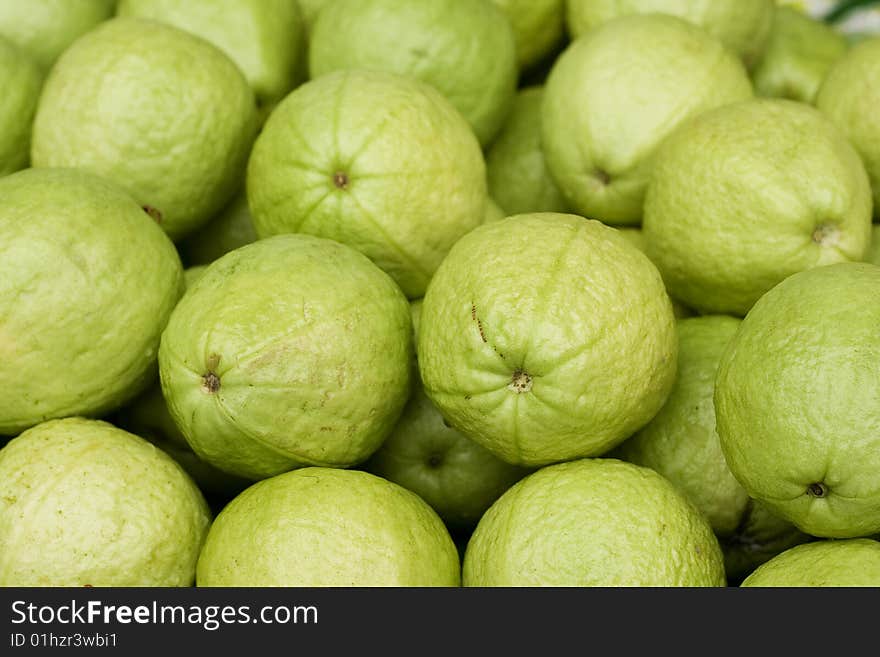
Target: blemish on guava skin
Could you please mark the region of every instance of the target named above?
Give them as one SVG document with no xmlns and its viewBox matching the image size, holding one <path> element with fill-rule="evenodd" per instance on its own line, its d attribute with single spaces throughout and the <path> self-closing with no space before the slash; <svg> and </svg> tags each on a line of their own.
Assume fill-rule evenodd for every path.
<svg viewBox="0 0 880 657">
<path fill-rule="evenodd" d="M 333 175 L 332 179 L 335 186 L 339 189 L 343 190 L 347 190 L 350 182 L 348 175 L 344 172 L 340 171 L 336 171 Z"/>
<path fill-rule="evenodd" d="M 817 482 L 815 483 L 811 483 L 807 488 L 807 493 L 811 496 L 817 498 L 822 498 L 827 496 L 828 490 L 826 486 L 823 483 Z"/>
<path fill-rule="evenodd" d="M 145 212 L 159 224 L 163 223 L 162 222 L 162 213 L 156 208 L 152 206 L 148 205 L 143 205 L 142 207 Z"/>
<path fill-rule="evenodd" d="M 472 320 L 476 322 L 480 336 L 483 342 L 486 343 L 487 341 L 483 328 L 482 323 L 476 313 L 476 308 L 474 304 L 472 304 L 471 309 Z"/>
<path fill-rule="evenodd" d="M 532 386 L 532 377 L 527 373 L 521 369 L 514 370 L 511 381 L 507 388 L 519 394 L 520 394 L 530 391 Z"/>
</svg>

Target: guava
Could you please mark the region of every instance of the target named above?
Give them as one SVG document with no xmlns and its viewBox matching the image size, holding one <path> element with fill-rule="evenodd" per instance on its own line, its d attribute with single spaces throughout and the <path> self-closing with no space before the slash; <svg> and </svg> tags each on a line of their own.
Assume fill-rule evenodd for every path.
<svg viewBox="0 0 880 657">
<path fill-rule="evenodd" d="M 183 267 L 173 244 L 146 211 L 116 185 L 82 170 L 30 168 L 0 178 L 0 390 L 0 435 L 14 435 L 47 419 L 75 415 L 97 417 L 118 407 L 142 391 L 155 376 L 160 336 L 183 290 Z"/>
<path fill-rule="evenodd" d="M 211 263 L 176 306 L 162 338 L 159 354 L 160 381 L 170 414 L 197 456 L 223 471 L 246 478 L 261 479 L 307 465 L 346 467 L 365 461 L 391 432 L 409 395 L 412 370 L 412 337 L 409 304 L 398 286 L 363 254 L 339 242 L 300 233 L 262 239 L 234 250 Z"/>
<path fill-rule="evenodd" d="M 837 61 L 828 72 L 820 88 L 815 101 L 817 107 L 837 124 L 861 156 L 871 181 L 875 216 L 880 214 L 880 127 L 875 119 L 876 108 L 880 105 L 880 38 L 869 38 L 852 45 L 844 56 Z"/>
<path fill-rule="evenodd" d="M 463 561 L 462 584 L 467 587 L 597 586 L 602 587 L 718 587 L 726 585 L 723 556 L 718 542 L 704 516 L 670 482 L 651 469 L 610 458 L 586 458 L 544 467 L 515 483 L 483 515 L 468 543 Z"/>
<path fill-rule="evenodd" d="M 761 296 L 786 277 L 809 268 L 840 262 L 863 260 L 870 243 L 872 198 L 868 177 L 855 149 L 832 121 L 811 106 L 796 101 L 761 98 L 732 104 L 704 113 L 688 122 L 664 142 L 656 157 L 653 176 L 647 194 L 643 224 L 649 255 L 662 273 L 670 294 L 701 313 L 744 315 Z"/>
<path fill-rule="evenodd" d="M 770 37 L 775 17 L 775 0 L 566 0 L 566 21 L 567 32 L 575 39 L 601 24 L 617 17 L 639 13 L 660 13 L 672 15 L 690 21 L 721 42 L 739 56 L 749 68 L 753 66 L 763 52 Z"/>
<path fill-rule="evenodd" d="M 614 228 L 579 216 L 553 213 L 519 214 L 479 226 L 457 241 L 433 278 L 423 299 L 417 348 L 419 366 L 426 393 L 451 426 L 511 464 L 534 466 L 600 454 L 618 444 L 650 420 L 664 403 L 676 376 L 677 341 L 673 309 L 656 266 Z"/>
<path fill-rule="evenodd" d="M 565 0 L 491 0 L 502 10 L 509 20 L 513 29 L 518 64 L 520 71 L 527 71 L 554 55 L 565 40 Z"/>
<path fill-rule="evenodd" d="M 880 542 L 869 537 L 840 540 L 822 540 L 790 548 L 754 570 L 742 583 L 741 587 L 837 587 L 880 587 Z"/>
<path fill-rule="evenodd" d="M 239 67 L 221 49 L 186 31 L 148 19 L 119 17 L 103 22 L 64 51 L 46 79 L 33 126 L 31 158 L 34 167 L 75 167 L 92 171 L 124 187 L 141 204 L 150 207 L 165 231 L 176 241 L 218 213 L 242 184 L 247 159 L 258 124 L 254 95 Z"/>
<path fill-rule="evenodd" d="M 238 0 L 224 2 L 221 8 L 214 0 L 120 0 L 116 15 L 158 20 L 193 33 L 217 46 L 233 59 L 243 72 L 254 92 L 263 117 L 299 82 L 297 77 L 304 57 L 305 24 L 297 1 L 285 0 Z"/>
<path fill-rule="evenodd" d="M 0 78 L 4 83 L 4 93 L 0 101 L 0 123 L 3 127 L 0 137 L 0 177 L 25 168 L 29 165 L 30 155 L 31 128 L 39 97 L 42 84 L 42 73 L 34 61 L 22 50 L 0 34 Z"/>
<path fill-rule="evenodd" d="M 403 487 L 366 472 L 324 467 L 307 467 L 259 481 L 234 498 L 215 518 L 198 561 L 196 584 L 200 587 L 413 587 L 456 587 L 461 583 L 459 554 L 443 522 L 425 501 Z"/>
<path fill-rule="evenodd" d="M 756 93 L 762 96 L 786 98 L 806 103 L 813 103 L 820 86 L 831 67 L 844 55 L 848 47 L 846 37 L 836 29 L 820 20 L 791 7 L 781 6 L 776 9 L 773 27 L 767 46 L 752 72 Z"/>
<path fill-rule="evenodd" d="M 569 44 L 554 62 L 546 80 L 541 115 L 541 141 L 548 169 L 574 212 L 613 225 L 636 225 L 641 223 L 645 193 L 653 165 L 653 154 L 665 138 L 688 119 L 704 111 L 754 96 L 752 84 L 741 61 L 720 42 L 692 23 L 670 15 L 627 15 L 603 23 Z"/>
<path fill-rule="evenodd" d="M 880 266 L 853 261 L 823 266 L 792 274 L 763 295 L 749 312 L 723 354 L 717 374 L 714 397 L 717 429 L 726 463 L 748 493 L 804 532 L 820 538 L 849 538 L 866 536 L 880 531 L 880 485 L 875 474 L 880 466 L 880 378 L 876 377 L 880 363 Z"/>
<path fill-rule="evenodd" d="M 210 511 L 200 491 L 180 466 L 164 452 L 143 439 L 103 421 L 72 417 L 44 422 L 23 432 L 0 449 L 0 586 L 31 587 L 91 586 L 96 587 L 186 587 L 194 584 L 197 560 L 211 521 Z"/>
<path fill-rule="evenodd" d="M 499 134 L 486 153 L 486 167 L 489 194 L 507 215 L 534 212 L 568 212 L 568 204 L 548 170 L 541 144 L 541 111 L 544 89 L 540 86 L 532 86 L 519 91 L 506 121 Z"/>
<path fill-rule="evenodd" d="M 716 373 L 722 354 L 739 327 L 741 320 L 732 316 L 708 315 L 683 319 L 676 322 L 679 345 L 676 381 L 665 405 L 646 425 L 618 447 L 612 455 L 639 465 L 652 468 L 679 488 L 706 518 L 727 553 L 728 548 L 741 554 L 731 558 L 739 572 L 727 572 L 729 580 L 741 574 L 744 562 L 751 567 L 773 555 L 772 548 L 786 549 L 796 537 L 805 542 L 808 538 L 789 523 L 779 519 L 773 532 L 767 531 L 767 523 L 755 523 L 754 502 L 730 471 L 726 463 L 715 427 L 715 414 L 713 400 Z M 750 559 L 746 559 L 746 545 L 755 546 Z"/>
<path fill-rule="evenodd" d="M 309 71 L 312 79 L 340 70 L 363 69 L 388 72 L 414 78 L 430 85 L 442 93 L 467 121 L 482 146 L 487 146 L 499 131 L 514 99 L 518 78 L 517 52 L 513 28 L 503 11 L 490 0 L 361 0 L 354 2 L 331 0 L 316 15 L 309 37 Z"/>
<path fill-rule="evenodd" d="M 454 241 L 483 221 L 487 199 L 485 164 L 480 145 L 459 112 L 435 89 L 412 78 L 374 71 L 344 70 L 322 76 L 298 87 L 275 108 L 257 139 L 247 167 L 247 198 L 258 237 L 289 233 L 306 233 L 345 243 L 363 253 L 395 280 L 409 298 L 418 298 Z"/>
<path fill-rule="evenodd" d="M 59 56 L 79 37 L 113 16 L 117 0 L 13 0 L 0 0 L 0 35 L 7 38 L 32 57 L 44 74 L 49 71 Z"/>
</svg>

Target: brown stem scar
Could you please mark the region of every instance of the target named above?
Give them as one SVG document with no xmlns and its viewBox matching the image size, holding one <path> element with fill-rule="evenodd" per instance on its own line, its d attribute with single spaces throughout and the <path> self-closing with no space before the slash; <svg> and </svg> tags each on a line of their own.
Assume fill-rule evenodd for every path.
<svg viewBox="0 0 880 657">
<path fill-rule="evenodd" d="M 333 182 L 336 187 L 343 190 L 347 190 L 349 185 L 349 178 L 347 174 L 341 171 L 337 171 L 333 176 Z"/>
<path fill-rule="evenodd" d="M 213 394 L 217 392 L 220 388 L 220 378 L 213 372 L 208 372 L 202 376 L 202 388 L 205 392 Z"/>
<path fill-rule="evenodd" d="M 524 393 L 530 391 L 532 386 L 532 377 L 527 373 L 521 369 L 518 369 L 514 371 L 510 384 L 507 386 L 511 390 L 518 393 Z"/>
</svg>

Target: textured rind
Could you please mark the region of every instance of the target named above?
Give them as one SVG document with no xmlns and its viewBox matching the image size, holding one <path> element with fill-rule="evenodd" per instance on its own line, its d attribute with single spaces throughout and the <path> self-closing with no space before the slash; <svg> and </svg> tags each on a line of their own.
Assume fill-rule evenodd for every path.
<svg viewBox="0 0 880 657">
<path fill-rule="evenodd" d="M 694 25 L 676 17 L 664 15 L 632 15 L 609 21 L 569 44 L 554 63 L 546 82 L 542 112 L 542 143 L 550 173 L 575 211 L 588 217 L 612 224 L 637 224 L 641 221 L 645 190 L 650 177 L 653 153 L 664 138 L 685 120 L 701 112 L 753 96 L 752 84 L 741 62 L 719 42 Z M 642 44 L 638 49 L 629 46 L 633 43 Z"/>
<path fill-rule="evenodd" d="M 418 348 L 420 370 L 426 392 L 452 426 L 510 463 L 537 465 L 584 456 L 595 456 L 621 442 L 648 421 L 664 403 L 675 377 L 677 346 L 673 310 L 655 266 L 612 227 L 574 215 L 541 213 L 513 216 L 478 227 L 456 243 L 436 273 L 423 300 Z M 520 394 L 510 387 L 518 369 L 531 376 L 531 389 Z"/>
<path fill-rule="evenodd" d="M 159 356 L 161 386 L 172 417 L 198 456 L 225 471 L 255 480 L 308 464 L 346 467 L 368 458 L 392 429 L 408 397 L 412 364 L 412 342 L 409 303 L 394 282 L 360 253 L 338 242 L 307 235 L 278 235 L 241 247 L 213 262 L 177 305 L 162 338 Z M 203 377 L 210 372 L 220 379 L 216 392 L 205 390 Z"/>
<path fill-rule="evenodd" d="M 455 240 L 482 222 L 487 196 L 484 158 L 476 139 L 457 110 L 433 88 L 417 81 L 389 73 L 345 70 L 331 73 L 302 85 L 286 97 L 271 114 L 255 144 L 247 169 L 247 196 L 257 233 L 261 237 L 298 231 L 340 241 L 362 252 L 396 281 L 410 299 L 422 296 L 429 280 Z M 337 172 L 346 176 L 345 188 L 339 188 L 333 180 Z"/>
<path fill-rule="evenodd" d="M 869 538 L 854 538 L 839 540 L 822 540 L 792 547 L 755 569 L 742 583 L 743 587 L 880 587 L 880 542 Z"/>
<path fill-rule="evenodd" d="M 77 418 L 47 421 L 24 432 L 0 450 L 0 586 L 190 586 L 194 583 L 196 562 L 212 517 L 201 492 L 176 462 L 149 442 L 102 421 Z"/>
<path fill-rule="evenodd" d="M 433 86 L 449 100 L 467 121 L 483 146 L 489 145 L 500 128 L 516 93 L 518 72 L 515 37 L 510 23 L 500 8 L 488 0 L 360 0 L 356 3 L 337 0 L 327 3 L 319 12 L 311 29 L 309 47 L 309 68 L 312 79 L 340 69 L 366 69 L 390 72 L 415 78 Z M 389 41 L 388 34 L 395 34 L 394 41 Z"/>
<path fill-rule="evenodd" d="M 4 91 L 0 99 L 0 123 L 3 127 L 0 137 L 0 176 L 4 176 L 24 168 L 29 165 L 30 151 L 31 126 L 36 109 L 42 84 L 42 73 L 29 55 L 0 34 L 0 77 L 3 81 Z"/>
<path fill-rule="evenodd" d="M 867 39 L 850 47 L 845 56 L 838 60 L 825 77 L 816 98 L 816 106 L 838 125 L 859 153 L 864 163 L 871 181 L 875 216 L 880 216 L 880 126 L 875 119 L 876 109 L 880 104 L 880 39 Z"/>
<path fill-rule="evenodd" d="M 709 521 L 718 536 L 729 535 L 736 530 L 748 503 L 748 495 L 727 467 L 716 431 L 713 398 L 716 371 L 724 349 L 739 327 L 740 319 L 728 316 L 719 315 L 687 318 L 676 322 L 679 343 L 676 381 L 664 406 L 644 427 L 621 445 L 617 455 L 625 460 L 654 469 L 680 488 Z"/>
<path fill-rule="evenodd" d="M 845 36 L 831 26 L 794 8 L 781 6 L 776 9 L 772 33 L 763 54 L 752 73 L 756 93 L 763 96 L 780 97 L 807 103 L 813 103 L 818 90 L 831 67 L 845 54 L 848 44 Z"/>
<path fill-rule="evenodd" d="M 723 355 L 717 376 L 714 400 L 717 428 L 728 467 L 751 495 L 765 502 L 773 511 L 807 533 L 819 537 L 844 538 L 863 536 L 880 531 L 880 483 L 875 475 L 880 467 L 880 346 L 880 267 L 866 263 L 843 263 L 816 268 L 792 275 L 764 295 L 750 311 Z M 813 497 L 807 488 L 817 483 L 827 487 L 824 497 Z"/>
<path fill-rule="evenodd" d="M 485 513 L 471 537 L 464 554 L 462 580 L 463 586 L 689 586 L 724 586 L 726 582 L 721 548 L 707 521 L 670 482 L 652 470 L 611 458 L 583 459 L 545 467 L 514 484 Z"/>
<path fill-rule="evenodd" d="M 551 55 L 563 41 L 565 36 L 565 0 L 492 0 L 507 16 L 513 29 L 518 64 L 521 72 L 527 72 Z"/>
<path fill-rule="evenodd" d="M 46 419 L 71 415 L 96 416 L 117 407 L 141 391 L 154 376 L 160 335 L 183 290 L 183 267 L 172 242 L 134 200 L 114 185 L 83 171 L 52 169 L 26 169 L 0 179 L 0 390 L 0 434 L 13 435 Z"/>
<path fill-rule="evenodd" d="M 65 51 L 47 77 L 33 125 L 31 156 L 33 167 L 76 167 L 93 171 L 124 187 L 137 201 L 160 212 L 162 227 L 175 241 L 203 224 L 225 205 L 240 186 L 258 122 L 254 94 L 237 65 L 217 47 L 188 32 L 151 20 L 119 17 L 104 22 Z"/>
<path fill-rule="evenodd" d="M 74 40 L 113 16 L 116 0 L 25 0 L 0 0 L 0 34 L 15 43 L 34 58 L 44 72 L 48 72 L 58 57 Z"/>
<path fill-rule="evenodd" d="M 544 90 L 542 86 L 533 86 L 521 90 L 516 97 L 510 113 L 501 131 L 486 154 L 486 168 L 489 194 L 507 215 L 534 212 L 567 212 L 569 206 L 548 170 L 541 144 L 541 109 Z"/>
<path fill-rule="evenodd" d="M 795 101 L 759 98 L 705 112 L 674 133 L 659 149 L 646 199 L 643 227 L 649 254 L 660 270 L 671 295 L 703 313 L 724 313 L 743 316 L 761 296 L 790 274 L 817 266 L 864 259 L 869 245 L 871 225 L 871 193 L 868 178 L 856 151 L 837 127 L 816 109 Z"/>
<path fill-rule="evenodd" d="M 603 23 L 618 17 L 638 13 L 650 13 L 657 12 L 676 16 L 696 24 L 723 43 L 740 57 L 750 68 L 762 54 L 770 37 L 775 16 L 775 0 L 566 0 L 566 26 L 570 35 L 575 38 Z"/>
<path fill-rule="evenodd" d="M 216 45 L 234 60 L 242 70 L 260 102 L 267 105 L 275 104 L 295 86 L 305 51 L 304 45 L 305 27 L 298 2 L 287 0 L 237 0 L 220 4 L 213 0 L 119 0 L 117 15 L 158 20 L 193 33 Z"/>
<path fill-rule="evenodd" d="M 354 470 L 308 467 L 258 482 L 231 501 L 215 519 L 198 562 L 196 584 L 201 587 L 231 586 L 262 587 L 354 586 L 369 587 L 408 586 L 457 587 L 460 583 L 459 555 L 446 527 L 430 506 L 412 492 L 372 474 Z"/>
</svg>

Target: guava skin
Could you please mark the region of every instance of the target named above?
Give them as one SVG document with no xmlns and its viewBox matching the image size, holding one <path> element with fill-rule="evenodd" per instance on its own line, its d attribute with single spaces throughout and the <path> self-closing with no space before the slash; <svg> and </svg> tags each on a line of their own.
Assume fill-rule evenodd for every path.
<svg viewBox="0 0 880 657">
<path fill-rule="evenodd" d="M 487 193 L 485 162 L 478 141 L 459 112 L 435 89 L 416 80 L 394 74 L 360 70 L 342 70 L 308 81 L 289 94 L 270 115 L 250 155 L 247 174 L 247 197 L 257 235 L 262 238 L 285 233 L 306 233 L 342 242 L 362 252 L 394 279 L 410 300 L 422 296 L 433 273 L 456 240 L 481 223 L 486 213 Z"/>
<path fill-rule="evenodd" d="M 31 126 L 38 102 L 43 79 L 41 71 L 29 55 L 0 34 L 0 77 L 4 82 L 4 92 L 0 104 L 0 123 L 3 127 L 3 131 L 0 135 L 0 176 L 4 176 L 27 167 L 30 159 Z"/>
<path fill-rule="evenodd" d="M 341 243 L 304 234 L 287 234 L 259 240 L 228 253 L 209 265 L 177 305 L 163 335 L 159 352 L 160 380 L 169 411 L 196 455 L 223 471 L 256 480 L 306 465 L 349 467 L 369 458 L 393 428 L 409 395 L 412 370 L 412 333 L 409 304 L 399 287 L 364 255 Z"/>
<path fill-rule="evenodd" d="M 654 151 L 676 127 L 702 112 L 754 96 L 752 84 L 740 59 L 696 25 L 666 14 L 635 15 L 623 16 L 604 23 L 570 43 L 555 60 L 546 81 L 542 110 L 541 141 L 549 171 L 574 212 L 613 225 L 638 225 L 642 219 L 645 192 L 651 176 Z"/>
<path fill-rule="evenodd" d="M 468 542 L 463 562 L 462 583 L 467 586 L 689 586 L 720 587 L 726 584 L 722 550 L 705 517 L 666 479 L 652 470 L 612 458 L 587 458 L 547 466 L 515 483 L 486 512 Z"/>
<path fill-rule="evenodd" d="M 483 147 L 490 144 L 500 129 L 516 93 L 518 74 L 516 42 L 512 26 L 501 8 L 487 0 L 360 0 L 356 3 L 334 0 L 326 4 L 316 15 L 309 37 L 309 72 L 312 79 L 343 69 L 364 69 L 389 72 L 417 79 L 437 89 L 464 117 Z M 388 39 L 389 34 L 395 34 L 393 41 Z"/>
<path fill-rule="evenodd" d="M 118 17 L 103 22 L 65 50 L 46 78 L 33 126 L 31 160 L 34 167 L 74 167 L 89 170 L 121 185 L 142 205 L 151 207 L 163 228 L 175 242 L 205 223 L 224 207 L 241 185 L 248 157 L 259 124 L 254 94 L 238 66 L 220 48 L 186 31 L 148 19 Z"/>
<path fill-rule="evenodd" d="M 197 560 L 211 521 L 210 511 L 198 487 L 171 457 L 147 441 L 103 421 L 73 417 L 47 421 L 23 432 L 0 449 L 0 586 L 184 587 L 193 585 Z"/>
<path fill-rule="evenodd" d="M 871 538 L 854 538 L 852 539 L 822 540 L 794 547 L 781 553 L 756 569 L 741 582 L 742 587 L 880 587 L 880 542 Z"/>
<path fill-rule="evenodd" d="M 457 587 L 460 583 L 460 561 L 454 542 L 439 517 L 426 502 L 407 489 L 366 472 L 333 468 L 307 467 L 259 481 L 232 500 L 214 520 L 198 562 L 196 584 L 201 587 L 230 586 L 268 587 L 349 586 L 371 587 L 400 586 L 430 586 Z"/>
<path fill-rule="evenodd" d="M 876 430 L 880 417 L 880 379 L 876 376 L 880 362 L 880 266 L 862 262 L 834 264 L 803 271 L 786 278 L 756 302 L 725 351 L 717 373 L 714 401 L 718 432 L 727 465 L 749 494 L 804 532 L 820 538 L 849 538 L 867 536 L 880 531 L 880 485 L 875 474 L 880 466 L 880 437 Z"/>
<path fill-rule="evenodd" d="M 126 403 L 155 379 L 160 336 L 184 288 L 183 266 L 172 242 L 151 217 L 124 190 L 92 174 L 73 169 L 29 168 L 0 179 L 0 390 L 0 435 L 14 435 L 47 419 L 76 415 L 98 417 Z"/>
<path fill-rule="evenodd" d="M 539 213 L 513 216 L 477 227 L 457 242 L 433 278 L 423 299 L 417 348 L 420 372 L 427 394 L 451 425 L 511 464 L 537 466 L 584 456 L 595 456 L 614 447 L 647 422 L 662 407 L 675 379 L 677 344 L 673 309 L 655 265 L 614 228 L 575 215 Z"/>
</svg>

